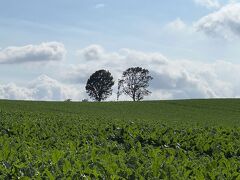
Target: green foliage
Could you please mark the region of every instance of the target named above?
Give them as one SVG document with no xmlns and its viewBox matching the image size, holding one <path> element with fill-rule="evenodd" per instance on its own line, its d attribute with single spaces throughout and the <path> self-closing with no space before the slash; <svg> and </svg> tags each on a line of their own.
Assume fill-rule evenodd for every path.
<svg viewBox="0 0 240 180">
<path fill-rule="evenodd" d="M 105 70 L 99 70 L 97 71 L 91 75 L 87 82 L 86 87 L 86 91 L 91 98 L 99 102 L 106 99 L 108 99 L 106 98 L 112 94 L 112 87 L 114 84 L 113 78 L 110 72 Z"/>
<path fill-rule="evenodd" d="M 126 103 L 87 103 L 33 102 L 11 101 L 0 101 L 0 179 L 240 179 L 240 133 L 239 118 L 240 113 L 238 109 L 239 100 L 195 100 L 193 101 L 174 101 Z"/>
<path fill-rule="evenodd" d="M 134 100 L 132 101 L 139 101 L 144 99 L 144 97 L 152 93 L 148 90 L 147 89 L 149 85 L 149 81 L 153 79 L 153 77 L 149 75 L 149 71 L 146 69 L 139 67 L 131 67 L 133 68 L 129 68 L 123 72 L 121 79 L 119 79 L 118 84 L 117 100 L 122 93 L 129 96 Z"/>
</svg>

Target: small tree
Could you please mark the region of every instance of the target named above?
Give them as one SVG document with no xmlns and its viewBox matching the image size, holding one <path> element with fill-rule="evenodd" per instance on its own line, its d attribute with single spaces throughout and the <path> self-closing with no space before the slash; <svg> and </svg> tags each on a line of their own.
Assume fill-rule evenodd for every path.
<svg viewBox="0 0 240 180">
<path fill-rule="evenodd" d="M 122 77 L 118 82 L 118 85 L 117 100 L 122 93 L 123 93 L 129 96 L 134 100 L 132 101 L 139 101 L 143 99 L 143 98 L 151 93 L 147 88 L 149 85 L 149 81 L 153 79 L 149 74 L 149 71 L 140 67 L 131 67 L 133 68 L 128 68 L 127 70 L 123 72 Z"/>
<path fill-rule="evenodd" d="M 91 98 L 99 102 L 103 100 L 108 99 L 106 98 L 112 94 L 112 87 L 114 84 L 113 78 L 110 72 L 105 70 L 99 70 L 97 71 L 91 75 L 87 82 L 86 87 L 86 91 Z"/>
</svg>

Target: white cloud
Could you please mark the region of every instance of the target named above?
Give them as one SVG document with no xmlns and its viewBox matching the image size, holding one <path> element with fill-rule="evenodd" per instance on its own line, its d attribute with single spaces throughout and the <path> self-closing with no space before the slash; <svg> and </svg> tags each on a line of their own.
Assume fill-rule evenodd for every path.
<svg viewBox="0 0 240 180">
<path fill-rule="evenodd" d="M 64 74 L 63 72 L 65 80 L 74 83 L 85 83 L 90 75 L 97 70 L 103 68 L 111 71 L 116 81 L 120 77 L 122 72 L 129 67 L 140 66 L 149 69 L 154 78 L 150 86 L 153 93 L 147 99 L 168 98 L 172 99 L 187 98 L 202 98 L 225 97 L 237 97 L 240 95 L 240 91 L 238 92 L 240 81 L 235 79 L 240 75 L 240 65 L 226 62 L 227 61 L 217 61 L 213 63 L 206 63 L 189 60 L 171 60 L 159 53 L 145 52 L 128 49 L 123 49 L 113 52 L 109 52 L 99 45 L 93 45 L 82 49 L 81 48 L 79 56 L 81 57 L 78 65 L 73 65 L 67 68 Z M 93 56 L 85 56 L 93 51 L 96 52 Z M 110 99 L 113 100 L 117 96 L 113 95 Z M 114 91 L 116 93 L 116 85 Z"/>
<path fill-rule="evenodd" d="M 162 64 L 166 63 L 167 60 L 168 59 L 159 53 L 151 53 L 143 52 L 125 48 L 118 50 L 120 51 L 114 52 L 106 52 L 106 51 L 102 46 L 94 44 L 82 49 L 78 50 L 77 53 L 79 57 L 83 60 L 87 62 L 97 61 L 101 63 L 108 63 L 115 64 L 117 61 L 117 65 L 123 64 L 121 62 L 121 61 L 131 59 L 131 61 L 138 62 L 136 63 L 142 62 L 146 62 L 146 61 L 150 63 Z"/>
<path fill-rule="evenodd" d="M 66 53 L 66 52 L 65 48 L 63 44 L 58 42 L 49 42 L 45 43 L 42 43 L 38 45 L 29 45 L 17 47 L 14 46 L 5 48 L 0 50 L 0 64 L 13 64 L 17 63 L 36 62 L 59 61 L 61 61 L 64 57 Z"/>
<path fill-rule="evenodd" d="M 81 58 L 87 61 L 96 60 L 100 59 L 104 53 L 104 49 L 101 46 L 97 45 L 91 45 L 87 47 L 77 51 L 77 55 Z"/>
<path fill-rule="evenodd" d="M 101 3 L 97 4 L 95 6 L 96 9 L 103 8 L 105 7 L 105 4 Z"/>
<path fill-rule="evenodd" d="M 154 78 L 149 87 L 152 92 L 152 94 L 145 99 L 171 99 L 194 98 L 232 97 L 240 97 L 240 79 L 238 78 L 240 74 L 240 64 L 232 63 L 224 61 L 218 61 L 210 63 L 193 61 L 194 60 L 172 60 L 159 53 L 138 51 L 130 49 L 121 49 L 117 51 L 109 52 L 99 45 L 92 45 L 78 51 L 79 59 L 78 64 L 66 65 L 61 69 L 57 69 L 58 72 L 57 77 L 61 82 L 47 76 L 43 75 L 30 82 L 26 83 L 23 87 L 13 83 L 0 85 L 0 98 L 15 99 L 49 100 L 64 100 L 70 98 L 76 100 L 80 100 L 86 97 L 85 88 L 85 84 L 90 75 L 94 72 L 102 68 L 110 71 L 114 77 L 116 82 L 118 78 L 120 78 L 123 71 L 130 67 L 139 66 L 149 69 L 150 73 Z M 116 100 L 116 95 L 117 87 L 115 83 L 113 94 L 108 100 Z M 126 100 L 130 98 L 124 96 L 120 98 Z M 95 55 L 88 55 L 93 53 Z"/>
<path fill-rule="evenodd" d="M 198 31 L 202 31 L 208 35 L 215 36 L 220 36 L 229 39 L 240 36 L 240 3 L 230 3 L 219 10 L 204 17 L 199 20 L 195 25 Z"/>
<path fill-rule="evenodd" d="M 183 30 L 188 26 L 179 18 L 175 19 L 175 20 L 171 22 L 166 25 L 166 28 L 171 30 L 172 31 L 179 31 Z"/>
<path fill-rule="evenodd" d="M 19 87 L 15 84 L 14 83 L 10 83 L 5 85 L 0 85 L 0 98 L 3 99 L 20 99 L 25 100 L 27 99 L 32 100 L 32 90 L 28 89 L 24 87 Z"/>
<path fill-rule="evenodd" d="M 31 82 L 27 83 L 24 87 L 22 86 L 17 85 L 13 83 L 2 85 L 0 85 L 0 98 L 3 99 L 13 99 L 34 100 L 62 100 L 69 99 L 80 100 L 84 98 L 86 94 L 82 93 L 79 92 L 81 92 L 83 87 L 79 86 L 64 85 L 56 80 L 51 78 L 46 75 L 41 75 L 36 79 Z"/>
<path fill-rule="evenodd" d="M 207 8 L 219 8 L 220 6 L 220 4 L 218 0 L 194 0 L 194 2 L 198 4 Z"/>
<path fill-rule="evenodd" d="M 165 57 L 159 53 L 150 53 L 142 52 L 125 48 L 120 50 L 116 52 L 107 52 L 104 48 L 99 45 L 91 45 L 87 47 L 77 51 L 79 62 L 77 65 L 71 65 L 65 72 L 63 79 L 73 82 L 85 82 L 90 75 L 94 72 L 99 69 L 106 69 L 111 70 L 114 76 L 119 76 L 122 72 L 126 68 L 130 65 L 135 66 L 143 66 L 147 64 L 149 66 L 156 66 L 164 64 L 169 60 Z"/>
</svg>

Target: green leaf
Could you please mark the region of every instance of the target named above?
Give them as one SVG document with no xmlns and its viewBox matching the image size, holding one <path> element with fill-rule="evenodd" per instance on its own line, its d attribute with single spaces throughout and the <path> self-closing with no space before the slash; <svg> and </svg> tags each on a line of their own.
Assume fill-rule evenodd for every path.
<svg viewBox="0 0 240 180">
<path fill-rule="evenodd" d="M 63 170 L 64 174 L 68 174 L 66 173 L 71 170 L 71 163 L 67 160 L 66 159 L 63 166 Z"/>
</svg>

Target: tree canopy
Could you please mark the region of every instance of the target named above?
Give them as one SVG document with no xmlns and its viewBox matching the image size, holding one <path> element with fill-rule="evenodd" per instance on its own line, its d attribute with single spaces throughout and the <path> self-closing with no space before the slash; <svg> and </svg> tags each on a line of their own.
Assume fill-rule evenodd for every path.
<svg viewBox="0 0 240 180">
<path fill-rule="evenodd" d="M 147 89 L 149 85 L 149 81 L 153 79 L 153 77 L 149 75 L 149 71 L 146 69 L 139 67 L 131 67 L 133 68 L 128 68 L 127 70 L 123 72 L 122 77 L 118 82 L 118 92 L 117 94 L 118 98 L 123 93 L 126 95 L 130 96 L 133 100 L 134 101 L 139 101 L 143 99 L 145 95 L 146 96 L 152 93 L 148 90 Z"/>
<path fill-rule="evenodd" d="M 91 75 L 87 82 L 86 87 L 86 91 L 91 98 L 99 102 L 108 98 L 112 93 L 112 87 L 114 84 L 113 78 L 110 72 L 105 70 L 99 70 L 97 71 Z"/>
</svg>

